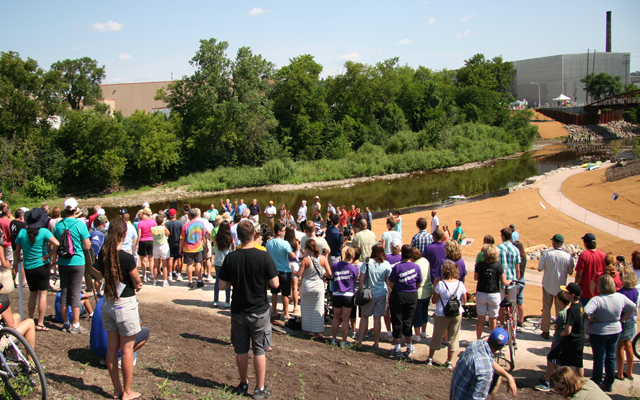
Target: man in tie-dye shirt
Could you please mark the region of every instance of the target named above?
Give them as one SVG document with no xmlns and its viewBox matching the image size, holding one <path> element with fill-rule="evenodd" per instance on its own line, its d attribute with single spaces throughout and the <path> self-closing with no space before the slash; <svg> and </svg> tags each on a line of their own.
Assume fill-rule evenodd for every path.
<svg viewBox="0 0 640 400">
<path fill-rule="evenodd" d="M 195 271 L 198 279 L 197 286 L 199 288 L 204 286 L 202 279 L 202 264 L 204 257 L 204 247 L 203 242 L 205 240 L 205 232 L 206 228 L 202 219 L 199 218 L 199 210 L 192 208 L 188 214 L 189 221 L 183 226 L 180 237 L 180 254 L 183 255 L 183 263 L 187 265 L 187 277 L 190 289 L 194 287 L 194 282 L 192 279 L 193 267 L 195 263 Z"/>
</svg>

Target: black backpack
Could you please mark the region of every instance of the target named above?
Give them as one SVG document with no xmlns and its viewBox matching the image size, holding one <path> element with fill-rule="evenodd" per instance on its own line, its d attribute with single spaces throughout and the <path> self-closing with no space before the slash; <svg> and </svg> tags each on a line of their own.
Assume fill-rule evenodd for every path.
<svg viewBox="0 0 640 400">
<path fill-rule="evenodd" d="M 451 296 L 446 304 L 444 304 L 440 296 L 440 301 L 443 305 L 443 312 L 445 317 L 456 317 L 460 315 L 460 311 L 461 303 L 456 293 L 457 293 L 460 283 L 458 280 L 458 285 L 455 290 L 453 295 Z M 445 282 L 445 288 L 449 294 L 448 287 Z"/>
<path fill-rule="evenodd" d="M 60 240 L 60 244 L 56 252 L 59 258 L 72 258 L 76 254 L 74 250 L 73 242 L 72 238 L 68 229 L 64 229 L 61 236 Z"/>
</svg>

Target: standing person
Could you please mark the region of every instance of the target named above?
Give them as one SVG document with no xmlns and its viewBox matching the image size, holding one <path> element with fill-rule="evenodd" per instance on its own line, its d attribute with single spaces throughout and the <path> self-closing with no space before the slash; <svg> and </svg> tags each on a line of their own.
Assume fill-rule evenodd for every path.
<svg viewBox="0 0 640 400">
<path fill-rule="evenodd" d="M 247 204 L 244 203 L 244 199 L 242 198 L 241 197 L 239 205 L 237 200 L 233 201 L 236 205 L 236 213 L 238 213 L 242 215 L 247 208 L 248 208 Z"/>
<path fill-rule="evenodd" d="M 483 247 L 484 249 L 484 245 L 491 244 L 495 244 L 495 242 L 494 238 L 490 235 L 485 235 L 483 239 Z M 483 250 L 482 250 L 477 254 L 476 258 L 476 262 L 475 260 L 476 265 L 483 261 L 484 261 L 484 257 Z"/>
<path fill-rule="evenodd" d="M 416 222 L 416 226 L 418 229 L 418 233 L 412 237 L 411 246 L 417 248 L 420 252 L 422 254 L 428 245 L 433 244 L 433 236 L 428 232 L 427 227 L 427 222 L 426 218 L 420 217 Z"/>
<path fill-rule="evenodd" d="M 35 208 L 27 214 L 27 228 L 20 230 L 15 242 L 16 246 L 15 255 L 22 251 L 24 271 L 30 292 L 28 308 L 29 318 L 33 319 L 37 304 L 38 318 L 35 327 L 36 331 L 50 331 L 43 323 L 47 305 L 47 290 L 49 286 L 50 264 L 49 260 L 56 252 L 59 242 L 45 226 L 49 216 L 41 208 Z M 18 261 L 17 256 L 14 262 L 14 266 L 17 270 Z M 52 250 L 47 254 L 47 245 L 51 246 Z"/>
<path fill-rule="evenodd" d="M 295 230 L 296 226 L 297 226 L 295 221 L 291 214 L 290 210 L 286 210 L 285 215 L 285 216 L 281 222 L 287 227 L 293 227 Z"/>
<path fill-rule="evenodd" d="M 55 225 L 62 219 L 61 216 L 61 212 L 59 208 L 60 207 L 54 207 L 51 213 L 51 215 L 48 223 L 48 227 L 51 232 L 53 232 L 55 228 Z M 92 218 L 92 223 L 95 218 L 95 215 L 93 220 Z"/>
<path fill-rule="evenodd" d="M 321 205 L 319 201 L 319 196 L 315 196 L 314 198 L 314 202 L 312 205 L 312 219 L 314 222 L 317 221 L 322 221 L 321 209 Z"/>
<path fill-rule="evenodd" d="M 563 397 L 578 400 L 610 400 L 611 398 L 605 393 L 601 389 L 593 380 L 585 380 L 579 376 L 569 367 L 560 367 L 554 374 L 552 378 L 555 388 Z"/>
<path fill-rule="evenodd" d="M 573 274 L 574 268 L 573 256 L 561 249 L 564 243 L 564 237 L 559 234 L 555 234 L 551 239 L 552 249 L 545 252 L 542 256 L 539 263 L 538 270 L 544 272 L 542 283 L 542 300 L 543 304 L 541 328 L 542 332 L 542 338 L 547 339 L 551 338 L 549 334 L 551 317 L 551 307 L 555 304 L 555 312 L 554 316 L 558 314 L 559 310 L 563 308 L 557 296 L 560 291 L 560 286 L 566 286 L 567 276 Z"/>
<path fill-rule="evenodd" d="M 371 256 L 372 246 L 377 243 L 376 235 L 368 228 L 366 219 L 359 220 L 359 226 L 360 230 L 354 236 L 351 243 L 352 247 L 357 247 L 361 249 L 361 253 L 359 259 L 360 261 L 364 261 Z"/>
<path fill-rule="evenodd" d="M 447 240 L 445 244 L 446 257 L 445 262 L 449 260 L 454 262 L 458 266 L 459 270 L 459 280 L 464 283 L 467 274 L 466 265 L 462 257 L 461 246 L 457 241 L 453 240 Z M 440 274 L 443 272 L 440 269 L 436 274 L 437 280 L 433 283 L 437 285 L 437 281 L 441 278 Z"/>
<path fill-rule="evenodd" d="M 207 211 L 209 216 L 209 222 L 214 223 L 216 217 L 219 213 L 220 212 L 216 209 L 214 204 L 210 204 L 210 209 Z"/>
<path fill-rule="evenodd" d="M 576 264 L 576 275 L 575 282 L 580 285 L 582 292 L 581 301 L 584 306 L 596 295 L 591 290 L 591 282 L 594 275 L 604 270 L 605 264 L 605 253 L 601 250 L 597 249 L 596 238 L 592 233 L 588 233 L 582 237 L 584 247 L 586 250 L 581 253 Z"/>
<path fill-rule="evenodd" d="M 275 208 L 273 200 L 272 200 L 267 204 L 269 204 L 267 208 L 266 208 L 264 212 L 266 219 L 266 224 L 268 229 L 273 233 L 275 233 L 274 230 L 275 220 L 275 216 L 277 212 L 276 208 Z"/>
<path fill-rule="evenodd" d="M 169 210 L 169 221 L 165 222 L 165 225 L 169 231 L 169 236 L 168 240 L 169 248 L 169 256 L 168 265 L 169 269 L 172 273 L 172 279 L 175 281 L 181 281 L 182 277 L 181 273 L 182 267 L 182 256 L 180 250 L 180 236 L 184 223 L 180 220 L 176 218 L 177 214 L 177 210 L 173 208 Z"/>
<path fill-rule="evenodd" d="M 157 225 L 151 228 L 151 232 L 153 239 L 153 257 L 154 261 L 152 277 L 153 277 L 153 285 L 156 285 L 157 277 L 160 272 L 160 267 L 162 263 L 163 282 L 161 287 L 165 287 L 169 286 L 167 278 L 168 278 L 168 259 L 170 255 L 170 248 L 168 242 L 168 237 L 170 236 L 170 232 L 165 225 L 164 215 L 158 214 L 155 219 Z"/>
<path fill-rule="evenodd" d="M 417 290 L 417 298 L 418 298 L 413 320 L 414 333 L 413 338 L 413 342 L 420 342 L 422 338 L 426 338 L 426 330 L 429 316 L 428 313 L 433 290 L 432 284 L 430 280 L 430 268 L 428 260 L 421 256 L 421 251 L 412 246 L 413 255 L 412 262 L 419 266 L 423 278 L 423 282 Z"/>
<path fill-rule="evenodd" d="M 325 287 L 324 278 L 332 276 L 331 268 L 326 258 L 321 252 L 316 243 L 316 238 L 311 238 L 305 242 L 307 256 L 302 260 L 300 268 L 296 274 L 299 278 L 303 278 L 301 286 L 302 308 L 301 306 L 302 328 L 303 332 L 313 335 L 314 339 L 321 339 L 324 328 L 324 299 Z M 312 221 L 307 221 L 308 224 L 314 225 Z"/>
<path fill-rule="evenodd" d="M 127 232 L 121 249 L 130 254 L 134 254 L 133 250 L 137 245 L 137 238 L 138 240 L 137 229 L 133 225 L 130 220 L 130 216 L 126 211 L 121 214 L 121 218 L 126 222 L 127 228 Z"/>
<path fill-rule="evenodd" d="M 349 348 L 349 343 L 347 340 L 349 328 L 349 318 L 351 311 L 355 306 L 354 285 L 359 272 L 357 267 L 351 263 L 355 260 L 355 250 L 350 247 L 345 252 L 345 260 L 335 262 L 331 267 L 333 275 L 333 284 L 332 303 L 334 312 L 332 326 L 332 345 L 338 345 L 337 335 L 342 319 L 342 327 L 341 331 L 342 337 L 342 343 L 339 345 L 343 348 Z"/>
<path fill-rule="evenodd" d="M 586 330 L 589 335 L 593 353 L 593 359 L 592 380 L 606 392 L 611 392 L 615 378 L 616 358 L 616 348 L 622 329 L 621 322 L 625 322 L 635 312 L 636 304 L 620 293 L 616 293 L 615 284 L 611 276 L 605 274 L 600 277 L 598 284 L 600 295 L 592 298 L 584 307 L 587 323 Z M 603 368 L 606 372 L 603 382 Z"/>
<path fill-rule="evenodd" d="M 563 291 L 557 293 L 557 298 L 564 308 L 558 311 L 554 326 L 555 331 L 552 340 L 551 350 L 549 352 L 547 356 L 547 364 L 544 382 L 537 385 L 534 389 L 545 392 L 550 391 L 550 385 L 551 377 L 560 363 L 560 357 L 562 348 L 560 345 L 563 339 L 562 334 L 566 327 L 567 315 L 568 307 L 570 303 Z"/>
<path fill-rule="evenodd" d="M 321 255 L 328 255 L 332 252 L 327 242 L 324 238 L 316 236 L 316 229 L 315 224 L 311 221 L 307 221 L 305 229 L 306 234 L 301 240 L 301 249 L 304 249 L 302 254 L 308 255 L 306 252 L 306 242 L 311 239 L 314 239 L 316 246 L 320 252 Z"/>
<path fill-rule="evenodd" d="M 215 246 L 214 257 L 214 265 L 216 277 L 214 288 L 214 307 L 220 307 L 223 303 L 219 303 L 220 279 L 221 269 L 225 258 L 233 251 L 235 251 L 235 242 L 232 237 L 228 221 L 221 221 L 218 231 L 214 239 Z M 228 308 L 231 304 L 231 290 L 229 286 L 225 291 L 225 301 L 224 306 Z"/>
<path fill-rule="evenodd" d="M 222 213 L 228 212 L 232 219 L 237 213 L 237 211 L 232 204 L 231 205 L 230 199 L 227 198 L 223 204 L 223 199 L 219 199 L 222 207 Z M 185 223 L 189 221 L 184 221 Z"/>
<path fill-rule="evenodd" d="M 290 243 L 284 239 L 286 228 L 281 222 L 275 225 L 275 232 L 276 237 L 268 241 L 265 246 L 267 251 L 272 257 L 278 271 L 278 277 L 279 283 L 278 288 L 271 288 L 272 300 L 272 318 L 276 318 L 278 314 L 277 312 L 278 294 L 280 292 L 282 300 L 284 317 L 285 321 L 290 318 L 289 311 L 289 297 L 291 293 L 292 271 L 289 262 L 290 257 L 295 259 L 296 255 Z"/>
<path fill-rule="evenodd" d="M 449 230 L 448 225 L 443 225 L 443 229 L 442 227 L 443 233 L 443 242 L 445 242 L 450 239 L 451 239 L 451 234 Z"/>
<path fill-rule="evenodd" d="M 515 226 L 514 224 L 510 224 L 509 227 L 512 231 L 512 236 L 511 241 L 514 242 L 519 241 L 520 236 L 518 232 L 516 231 Z"/>
<path fill-rule="evenodd" d="M 400 210 L 396 210 L 395 213 L 390 214 L 395 218 L 396 224 L 394 228 L 396 232 L 398 232 L 402 238 L 403 231 L 402 230 L 402 223 L 401 212 Z"/>
<path fill-rule="evenodd" d="M 300 231 L 303 232 L 305 231 L 305 226 L 307 219 L 307 202 L 306 200 L 302 200 L 301 206 L 299 208 L 297 215 L 297 221 L 300 227 Z"/>
<path fill-rule="evenodd" d="M 385 254 L 391 254 L 391 241 L 394 239 L 398 239 L 402 240 L 401 234 L 395 230 L 396 222 L 394 217 L 391 216 L 387 218 L 386 223 L 387 231 L 382 234 L 381 239 L 381 243 L 385 250 Z"/>
<path fill-rule="evenodd" d="M 501 299 L 500 288 L 500 282 L 505 286 L 509 285 L 502 267 L 498 260 L 499 258 L 499 249 L 493 244 L 485 244 L 482 251 L 484 259 L 475 266 L 474 279 L 477 281 L 476 308 L 478 315 L 476 326 L 476 335 L 477 339 L 481 339 L 486 317 L 487 315 L 489 319 L 489 329 L 491 332 L 496 328 Z"/>
<path fill-rule="evenodd" d="M 498 246 L 500 253 L 500 262 L 504 270 L 507 279 L 512 281 L 520 279 L 520 272 L 519 265 L 521 262 L 521 258 L 519 250 L 515 247 L 511 241 L 511 228 L 503 228 L 501 231 L 501 238 L 503 243 Z M 517 296 L 517 285 L 512 285 L 508 287 L 502 287 L 501 293 L 503 299 L 506 297 L 507 293 L 510 300 L 515 300 Z M 500 322 L 503 323 L 504 313 L 502 309 L 500 311 Z"/>
<path fill-rule="evenodd" d="M 255 223 L 259 223 L 259 215 L 261 211 L 261 208 L 257 202 L 257 199 L 253 198 L 252 203 L 249 207 L 250 212 L 250 216 L 249 219 Z M 270 205 L 272 205 L 272 202 L 270 202 Z M 274 214 L 275 216 L 275 211 Z"/>
<path fill-rule="evenodd" d="M 444 263 L 447 255 L 444 242 L 443 241 L 443 231 L 437 228 L 433 233 L 433 238 L 434 242 L 426 247 L 422 254 L 429 262 L 430 266 L 430 278 L 432 283 L 435 283 L 436 278 L 441 275 L 441 267 Z"/>
<path fill-rule="evenodd" d="M 23 266 L 23 257 L 20 251 L 16 251 L 16 240 L 20 231 L 27 227 L 24 221 L 24 213 L 29 210 L 25 207 L 18 209 L 15 213 L 15 219 L 10 222 L 10 236 L 12 252 L 14 255 L 14 267 L 13 271 L 14 277 L 14 282 L 17 284 L 19 277 L 19 271 Z M 25 286 L 26 282 L 24 275 L 22 284 Z"/>
<path fill-rule="evenodd" d="M 279 222 L 281 222 L 286 225 L 285 220 L 287 213 L 286 205 L 283 203 L 280 208 L 280 215 Z"/>
<path fill-rule="evenodd" d="M 353 226 L 355 222 L 355 219 L 357 214 L 355 205 L 353 205 L 352 204 L 351 209 L 348 213 L 348 224 L 351 226 Z"/>
<path fill-rule="evenodd" d="M 461 244 L 463 240 L 466 236 L 462 228 L 461 229 L 461 224 L 462 224 L 460 220 L 456 220 L 456 227 L 454 230 L 452 238 L 454 240 Z"/>
<path fill-rule="evenodd" d="M 404 356 L 409 357 L 416 352 L 412 342 L 412 323 L 418 299 L 417 292 L 422 283 L 423 279 L 420 266 L 412 262 L 413 256 L 413 248 L 408 245 L 404 245 L 401 250 L 402 258 L 402 262 L 395 265 L 389 276 L 389 285 L 391 292 L 389 304 L 392 322 L 395 346 L 391 353 L 398 358 Z M 407 345 L 406 353 L 401 351 L 401 336 L 403 336 Z"/>
<path fill-rule="evenodd" d="M 183 215 L 180 219 L 183 223 L 187 223 L 189 219 L 188 216 L 188 214 L 191 209 L 191 208 L 190 204 L 185 204 L 183 207 Z M 222 207 L 224 213 L 225 211 L 225 206 L 222 202 L 222 199 L 220 199 L 220 200 Z M 227 198 L 227 202 L 229 201 Z"/>
<path fill-rule="evenodd" d="M 12 242 L 11 232 L 10 228 L 11 220 L 11 211 L 8 206 L 3 209 L 2 214 L 0 217 L 0 230 L 2 230 L 4 238 L 4 242 L 2 245 L 4 251 L 4 255 L 9 265 L 13 264 L 14 259 L 13 254 L 13 250 L 11 246 Z M 7 203 L 2 203 L 5 205 Z"/>
<path fill-rule="evenodd" d="M 639 292 L 636 288 L 637 282 L 637 278 L 630 267 L 626 266 L 621 268 L 620 272 L 622 279 L 623 287 L 617 291 L 637 305 L 632 316 L 622 323 L 622 331 L 618 342 L 616 351 L 617 367 L 617 371 L 616 378 L 620 380 L 627 379 L 633 380 L 633 355 L 632 340 L 637 330 L 637 318 L 638 304 L 640 299 Z M 626 354 L 627 368 L 625 372 L 624 369 L 625 354 Z"/>
<path fill-rule="evenodd" d="M 298 303 L 299 305 L 299 280 L 295 273 L 299 270 L 300 266 L 299 259 L 301 257 L 300 246 L 300 242 L 297 238 L 295 225 L 291 226 L 287 226 L 284 240 L 290 244 L 295 254 L 295 257 L 289 257 L 289 262 L 292 272 L 291 290 L 293 305 L 293 313 L 299 313 Z"/>
<path fill-rule="evenodd" d="M 193 288 L 196 284 L 192 278 L 194 263 L 197 280 L 197 288 L 205 287 L 202 278 L 202 264 L 204 257 L 204 247 L 205 233 L 206 229 L 202 221 L 198 218 L 199 214 L 197 209 L 191 209 L 188 214 L 189 220 L 183 227 L 180 236 L 180 253 L 184 258 L 184 262 L 187 266 L 187 279 L 189 283 L 189 288 Z"/>
<path fill-rule="evenodd" d="M 632 253 L 631 258 L 632 266 L 635 274 L 638 279 L 638 283 L 636 287 L 640 292 L 640 251 L 637 251 L 637 250 Z"/>
<path fill-rule="evenodd" d="M 518 249 L 521 258 L 521 262 L 519 265 L 520 273 L 519 278 L 519 282 L 522 284 L 517 286 L 517 290 L 516 303 L 518 317 L 517 326 L 522 328 L 524 325 L 525 310 L 524 301 L 524 291 L 526 286 L 525 271 L 526 273 L 527 258 L 525 249 L 523 244 L 519 241 L 513 241 L 514 246 Z"/>
<path fill-rule="evenodd" d="M 152 213 L 151 209 L 148 207 L 144 207 L 141 214 L 142 218 L 139 222 L 137 227 L 139 240 L 138 241 L 137 252 L 140 258 L 140 264 L 142 268 L 142 278 L 143 282 L 147 282 L 149 279 L 147 272 L 147 268 L 151 271 L 152 267 L 153 251 L 153 237 L 151 232 L 151 228 L 157 225 L 155 220 L 151 219 Z"/>
<path fill-rule="evenodd" d="M 346 208 L 343 204 L 343 206 L 339 207 L 340 218 L 339 229 L 344 232 L 348 222 L 348 214 L 346 210 Z"/>
<path fill-rule="evenodd" d="M 433 235 L 436 229 L 439 229 L 439 217 L 436 215 L 437 213 L 434 209 L 431 213 L 432 218 L 431 222 L 431 226 L 430 233 Z"/>
<path fill-rule="evenodd" d="M 366 208 L 365 218 L 367 222 L 367 229 L 371 230 L 372 226 L 372 221 L 373 219 L 370 207 L 368 205 Z"/>
<path fill-rule="evenodd" d="M 88 330 L 81 326 L 79 322 L 80 306 L 80 294 L 84 272 L 85 264 L 85 258 L 83 249 L 88 250 L 91 246 L 89 233 L 86 225 L 76 219 L 76 213 L 78 205 L 77 201 L 73 198 L 69 198 L 64 201 L 65 218 L 56 224 L 54 235 L 57 240 L 60 241 L 64 231 L 68 231 L 73 244 L 74 254 L 70 257 L 62 257 L 54 255 L 52 263 L 58 263 L 58 270 L 60 277 L 60 282 L 61 296 L 60 305 L 62 310 L 66 310 L 69 305 L 72 309 L 72 319 L 71 324 L 68 320 L 68 312 L 62 312 L 63 323 L 63 329 L 73 334 L 86 333 Z"/>
<path fill-rule="evenodd" d="M 616 292 L 622 288 L 622 282 L 621 278 L 620 273 L 617 269 L 616 264 L 616 258 L 613 253 L 607 253 L 605 256 L 605 267 L 603 271 L 595 274 L 591 282 L 590 287 L 591 292 L 596 296 L 600 294 L 597 287 L 597 283 L 600 277 L 605 274 L 609 275 L 613 278 L 616 288 Z"/>
<path fill-rule="evenodd" d="M 328 202 L 327 211 L 327 219 L 330 219 L 331 215 L 332 215 L 336 214 L 336 210 L 331 201 Z"/>
<path fill-rule="evenodd" d="M 495 361 L 494 354 L 498 353 L 508 342 L 508 333 L 502 328 L 495 328 L 491 333 L 487 341 L 476 340 L 467 348 L 460 358 L 452 375 L 449 398 L 451 400 L 463 400 L 486 399 L 490 393 L 496 393 L 500 383 L 491 391 L 492 383 L 497 381 L 495 375 L 506 379 L 508 383 L 508 390 L 512 391 L 514 398 L 517 394 L 517 387 L 514 378 Z"/>
<path fill-rule="evenodd" d="M 327 243 L 331 250 L 329 257 L 329 262 L 332 266 L 336 263 L 342 260 L 342 250 L 346 244 L 347 240 L 344 239 L 342 234 L 337 227 L 339 223 L 339 215 L 333 214 L 330 219 L 331 226 L 327 228 L 325 236 Z"/>
<path fill-rule="evenodd" d="M 114 398 L 129 400 L 139 398 L 141 394 L 132 391 L 133 360 L 134 347 L 136 336 L 141 330 L 138 309 L 138 303 L 135 293 L 142 289 L 142 283 L 132 255 L 121 249 L 127 230 L 126 223 L 121 219 L 116 219 L 110 225 L 109 233 L 96 261 L 96 269 L 103 274 L 106 300 L 102 303 L 101 313 L 103 327 L 107 333 L 108 342 L 106 358 L 106 363 L 114 388 Z M 119 375 L 118 355 L 119 351 L 121 354 L 122 384 Z"/>
<path fill-rule="evenodd" d="M 278 278 L 278 272 L 271 256 L 266 252 L 255 249 L 254 244 L 255 226 L 248 220 L 242 220 L 239 224 L 237 233 L 243 248 L 226 255 L 219 275 L 219 287 L 223 290 L 233 286 L 233 292 L 231 304 L 231 339 L 240 376 L 240 382 L 236 389 L 237 394 L 243 396 L 247 394 L 249 386 L 248 375 L 248 354 L 250 342 L 253 352 L 254 365 L 256 380 L 256 386 L 254 390 L 253 399 L 262 399 L 271 397 L 274 393 L 265 386 L 266 366 L 266 351 L 270 348 L 272 339 L 269 304 L 267 300 L 267 286 L 277 288 L 279 284 Z"/>
</svg>

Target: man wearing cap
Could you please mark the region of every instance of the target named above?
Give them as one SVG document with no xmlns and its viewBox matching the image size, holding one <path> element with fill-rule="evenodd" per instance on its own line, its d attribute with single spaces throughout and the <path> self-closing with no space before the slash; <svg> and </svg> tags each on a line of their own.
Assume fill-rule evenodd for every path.
<svg viewBox="0 0 640 400">
<path fill-rule="evenodd" d="M 555 234 L 551 240 L 552 248 L 544 253 L 541 258 L 539 263 L 538 270 L 544 272 L 542 283 L 543 301 L 542 319 L 541 323 L 542 337 L 546 339 L 550 338 L 549 332 L 550 328 L 551 307 L 555 304 L 555 315 L 564 308 L 557 295 L 560 291 L 561 286 L 566 285 L 567 275 L 573 274 L 575 265 L 572 256 L 563 250 L 564 237 L 559 234 Z"/>
<path fill-rule="evenodd" d="M 266 222 L 267 228 L 273 232 L 274 228 L 274 224 L 275 218 L 274 218 L 277 212 L 276 208 L 275 208 L 273 200 L 272 200 L 270 201 L 269 202 L 269 206 L 265 209 L 264 213 L 266 218 Z"/>
<path fill-rule="evenodd" d="M 517 395 L 517 387 L 514 378 L 494 360 L 494 354 L 500 351 L 508 342 L 508 333 L 502 328 L 496 328 L 491 333 L 487 341 L 479 340 L 474 341 L 465 351 L 457 363 L 452 375 L 449 400 L 464 400 L 487 399 L 490 393 L 495 394 L 499 387 L 499 379 L 494 379 L 494 375 L 505 378 L 514 397 Z"/>
<path fill-rule="evenodd" d="M 510 224 L 509 228 L 513 231 L 512 232 L 511 241 L 514 242 L 519 241 L 519 233 L 516 231 L 515 226 L 514 224 Z"/>
<path fill-rule="evenodd" d="M 180 252 L 180 235 L 184 225 L 183 221 L 177 218 L 177 210 L 173 208 L 169 210 L 169 221 L 165 222 L 165 227 L 169 230 L 170 234 L 168 238 L 168 242 L 170 250 L 170 254 L 168 264 L 168 268 L 172 275 L 172 280 L 177 281 L 182 281 L 182 277 L 181 273 L 182 267 L 182 256 Z"/>
<path fill-rule="evenodd" d="M 314 202 L 312 205 L 312 220 L 315 221 L 322 221 L 321 210 L 321 205 L 319 201 L 319 196 L 315 196 L 314 198 Z"/>
<path fill-rule="evenodd" d="M 250 212 L 250 216 L 249 219 L 254 222 L 259 223 L 259 215 L 261 211 L 261 209 L 257 202 L 257 199 L 253 198 L 252 203 L 249 207 Z"/>
<path fill-rule="evenodd" d="M 586 250 L 581 253 L 576 264 L 576 277 L 575 282 L 582 288 L 582 294 L 580 300 L 584 306 L 596 294 L 591 292 L 590 285 L 595 275 L 603 271 L 605 267 L 605 254 L 602 250 L 596 249 L 596 237 L 592 233 L 588 233 L 582 237 L 583 243 Z"/>
</svg>

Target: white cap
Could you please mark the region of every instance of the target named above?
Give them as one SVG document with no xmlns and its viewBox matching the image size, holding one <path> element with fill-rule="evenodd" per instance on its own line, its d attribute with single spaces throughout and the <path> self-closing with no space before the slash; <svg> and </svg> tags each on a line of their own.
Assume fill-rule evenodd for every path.
<svg viewBox="0 0 640 400">
<path fill-rule="evenodd" d="M 401 239 L 396 238 L 391 241 L 391 246 L 397 248 L 401 248 L 403 244 Z"/>
<path fill-rule="evenodd" d="M 28 210 L 29 212 L 29 208 L 26 207 L 22 207 L 19 209 L 26 213 Z"/>
<path fill-rule="evenodd" d="M 150 206 L 148 202 L 145 202 L 142 204 L 142 208 L 149 207 L 150 207 Z"/>
<path fill-rule="evenodd" d="M 73 198 L 69 198 L 65 200 L 64 205 L 65 210 L 72 211 L 70 210 L 75 210 L 78 206 L 78 202 Z"/>
<path fill-rule="evenodd" d="M 101 209 L 98 210 L 97 213 L 98 216 L 105 215 L 105 210 L 101 208 Z"/>
</svg>

